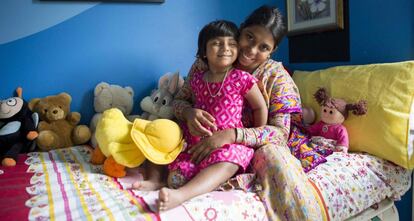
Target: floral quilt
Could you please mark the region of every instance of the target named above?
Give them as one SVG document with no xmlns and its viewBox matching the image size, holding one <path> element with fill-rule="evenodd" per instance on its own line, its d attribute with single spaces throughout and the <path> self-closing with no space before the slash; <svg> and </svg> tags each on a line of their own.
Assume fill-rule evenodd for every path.
<svg viewBox="0 0 414 221">
<path fill-rule="evenodd" d="M 347 154 L 340 152 L 336 152 L 327 157 L 327 162 L 308 172 L 308 176 L 318 188 L 323 198 L 331 220 L 344 220 L 387 198 L 394 200 L 399 200 L 402 195 L 408 191 L 411 186 L 411 171 L 405 169 L 385 160 L 373 156 L 368 154 L 353 153 Z"/>
</svg>

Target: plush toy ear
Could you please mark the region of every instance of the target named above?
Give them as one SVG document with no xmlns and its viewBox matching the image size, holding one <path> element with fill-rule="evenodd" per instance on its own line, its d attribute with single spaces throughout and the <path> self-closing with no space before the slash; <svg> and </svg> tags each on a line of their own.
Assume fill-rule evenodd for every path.
<svg viewBox="0 0 414 221">
<path fill-rule="evenodd" d="M 157 91 L 159 90 L 153 89 L 151 91 L 151 96 Z"/>
<path fill-rule="evenodd" d="M 180 85 L 180 79 L 179 72 L 175 72 L 171 78 L 171 82 L 170 80 L 168 87 L 168 91 L 172 94 L 175 94 L 177 90 Z"/>
<path fill-rule="evenodd" d="M 40 98 L 35 98 L 31 100 L 28 104 L 29 109 L 32 111 L 34 111 L 34 107 L 40 102 Z"/>
<path fill-rule="evenodd" d="M 105 82 L 103 82 L 99 83 L 95 88 L 94 93 L 95 96 L 99 95 L 101 91 L 110 87 L 110 85 L 109 84 Z"/>
<path fill-rule="evenodd" d="M 16 89 L 16 93 L 18 97 L 22 98 L 22 89 L 23 88 L 19 87 Z"/>
<path fill-rule="evenodd" d="M 134 96 L 134 92 L 132 88 L 128 86 L 127 87 L 123 87 L 126 89 L 127 93 L 131 95 L 132 98 Z"/>
<path fill-rule="evenodd" d="M 72 99 L 70 95 L 68 93 L 62 92 L 64 93 L 60 93 L 58 96 L 63 98 L 63 100 L 64 98 L 66 102 L 64 103 L 71 103 L 71 99 Z"/>
<path fill-rule="evenodd" d="M 167 73 L 165 74 L 159 79 L 158 86 L 159 89 L 164 88 L 168 88 L 170 80 L 170 73 Z"/>
<path fill-rule="evenodd" d="M 179 77 L 178 84 L 178 88 L 184 87 L 183 86 L 185 81 L 184 80 L 180 75 Z"/>
</svg>

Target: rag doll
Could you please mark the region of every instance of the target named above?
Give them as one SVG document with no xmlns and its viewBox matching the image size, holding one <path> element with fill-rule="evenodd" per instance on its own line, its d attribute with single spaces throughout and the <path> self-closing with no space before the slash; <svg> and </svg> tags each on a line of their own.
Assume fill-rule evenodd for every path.
<svg viewBox="0 0 414 221">
<path fill-rule="evenodd" d="M 313 136 L 312 141 L 318 140 L 318 137 L 322 137 L 329 140 L 331 145 L 332 145 L 333 151 L 337 151 L 348 152 L 349 145 L 349 141 L 347 129 L 345 127 L 342 123 L 347 119 L 349 110 L 356 115 L 364 115 L 367 110 L 366 105 L 366 101 L 362 100 L 356 103 L 352 104 L 346 102 L 345 100 L 337 98 L 333 98 L 328 96 L 325 88 L 319 88 L 313 96 L 321 107 L 320 115 L 321 119 L 320 121 L 308 127 L 308 131 L 311 136 Z"/>
</svg>

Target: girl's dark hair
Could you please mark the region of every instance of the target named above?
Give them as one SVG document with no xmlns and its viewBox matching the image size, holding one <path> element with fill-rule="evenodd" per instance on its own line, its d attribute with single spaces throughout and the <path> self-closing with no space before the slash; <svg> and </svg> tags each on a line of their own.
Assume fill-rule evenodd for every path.
<svg viewBox="0 0 414 221">
<path fill-rule="evenodd" d="M 278 46 L 281 41 L 286 34 L 286 28 L 283 19 L 282 15 L 278 8 L 264 5 L 252 12 L 244 22 L 240 26 L 240 32 L 245 28 L 252 26 L 257 26 L 255 25 L 261 26 L 265 28 L 271 32 L 274 40 L 275 45 L 274 46 L 274 50 Z"/>
<path fill-rule="evenodd" d="M 238 41 L 239 33 L 238 27 L 232 22 L 224 20 L 218 20 L 210 23 L 203 27 L 199 34 L 198 39 L 198 44 L 197 57 L 201 59 L 207 64 L 206 51 L 207 42 L 212 39 L 218 37 L 232 37 L 237 41 Z"/>
</svg>

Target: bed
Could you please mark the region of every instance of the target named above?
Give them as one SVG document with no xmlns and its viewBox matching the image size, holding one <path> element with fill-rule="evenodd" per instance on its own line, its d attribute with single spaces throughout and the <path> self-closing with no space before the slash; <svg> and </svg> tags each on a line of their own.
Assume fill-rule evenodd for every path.
<svg viewBox="0 0 414 221">
<path fill-rule="evenodd" d="M 34 152 L 20 155 L 16 166 L 10 168 L 0 167 L 0 220 L 184 220 L 267 220 L 266 211 L 257 194 L 253 191 L 233 190 L 229 191 L 215 191 L 194 198 L 186 202 L 181 206 L 161 214 L 154 212 L 156 203 L 157 191 L 144 192 L 129 189 L 133 180 L 142 179 L 141 175 L 137 169 L 128 169 L 126 177 L 118 179 L 103 175 L 101 166 L 96 166 L 89 163 L 92 150 L 88 145 L 84 145 L 44 152 Z M 388 156 L 387 150 L 394 144 L 380 145 L 372 149 L 365 147 L 363 143 L 358 143 L 362 150 L 354 148 L 352 153 L 335 153 L 327 157 L 327 162 L 320 165 L 307 173 L 322 201 L 328 220 L 370 220 L 374 218 L 382 220 L 399 220 L 398 212 L 394 204 L 394 200 L 399 200 L 411 187 L 412 152 L 406 150 L 411 147 L 404 147 L 403 156 L 407 160 L 396 160 L 392 157 L 381 155 L 384 151 Z M 408 63 L 410 74 L 414 72 L 414 62 Z M 414 89 L 410 86 L 407 90 L 411 97 L 414 93 Z M 299 89 L 303 92 L 306 88 L 298 82 Z M 409 86 L 414 77 L 410 77 L 409 81 L 403 81 Z M 311 105 L 304 96 L 303 103 Z M 412 144 L 412 136 L 405 141 Z M 407 125 L 409 131 L 414 128 Z M 348 125 L 352 130 L 354 125 Z M 318 72 L 316 76 L 323 76 Z M 351 140 L 353 135 L 350 130 Z M 354 135 L 356 142 L 358 137 Z M 351 146 L 356 144 L 351 142 Z"/>
<path fill-rule="evenodd" d="M 126 178 L 114 179 L 101 174 L 101 166 L 95 166 L 89 163 L 91 148 L 87 146 L 78 146 L 70 148 L 61 149 L 45 153 L 38 152 L 21 155 L 15 168 L 0 168 L 3 172 L 1 180 L 1 199 L 0 220 L 77 220 L 267 220 L 265 209 L 257 195 L 253 192 L 245 192 L 241 190 L 225 191 L 216 191 L 194 198 L 183 205 L 160 215 L 154 212 L 156 203 L 157 191 L 145 192 L 132 190 L 128 188 L 133 179 L 141 179 L 140 174 L 133 170 L 129 170 Z M 381 214 L 375 213 L 393 207 L 393 200 L 398 200 L 411 186 L 411 172 L 382 159 L 366 154 L 353 154 L 335 153 L 328 157 L 328 162 L 309 172 L 309 177 L 320 191 L 331 220 L 344 220 L 351 217 L 355 220 L 359 220 L 357 215 L 367 209 L 372 210 L 371 214 L 362 214 L 367 220 Z M 378 205 L 379 209 L 371 209 L 372 205 Z M 394 220 L 398 220 L 398 213 L 394 213 Z"/>
</svg>

